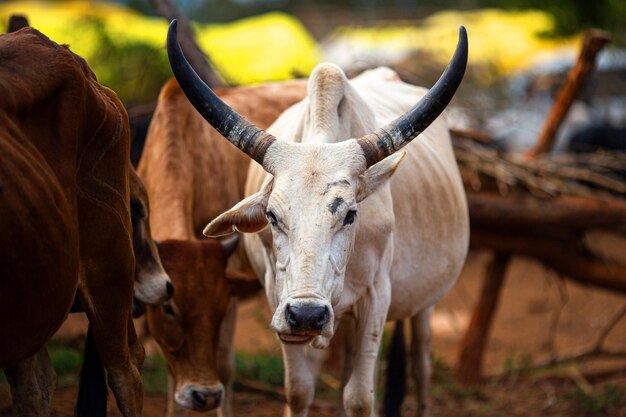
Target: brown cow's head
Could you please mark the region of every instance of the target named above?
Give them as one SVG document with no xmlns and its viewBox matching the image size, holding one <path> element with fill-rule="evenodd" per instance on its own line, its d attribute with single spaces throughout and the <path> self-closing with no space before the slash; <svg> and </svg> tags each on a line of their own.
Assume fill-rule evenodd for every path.
<svg viewBox="0 0 626 417">
<path fill-rule="evenodd" d="M 152 237 L 149 220 L 149 202 L 147 192 L 141 180 L 132 168 L 130 174 L 130 198 L 131 218 L 133 230 L 133 249 L 135 256 L 135 274 L 134 295 L 140 302 L 148 304 L 158 304 L 168 299 L 172 296 L 174 288 L 168 275 L 163 268 L 158 251 Z"/>
<path fill-rule="evenodd" d="M 198 241 L 166 240 L 160 243 L 159 249 L 162 261 L 176 288 L 173 298 L 161 306 L 148 306 L 147 313 L 149 330 L 163 352 L 170 372 L 176 381 L 175 400 L 181 406 L 200 411 L 207 411 L 219 407 L 223 399 L 224 387 L 219 379 L 216 355 L 221 325 L 226 315 L 228 307 L 233 297 L 239 294 L 244 286 L 236 283 L 241 280 L 230 279 L 226 272 L 227 259 L 236 248 L 236 241 L 220 241 L 216 239 Z M 260 288 L 258 281 L 254 280 L 254 287 Z"/>
</svg>

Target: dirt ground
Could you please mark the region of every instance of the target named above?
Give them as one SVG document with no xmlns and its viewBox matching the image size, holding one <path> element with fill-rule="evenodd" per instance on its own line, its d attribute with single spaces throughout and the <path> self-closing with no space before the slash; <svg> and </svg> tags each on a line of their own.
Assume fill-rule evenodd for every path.
<svg viewBox="0 0 626 417">
<path fill-rule="evenodd" d="M 438 305 L 433 318 L 433 353 L 437 363 L 432 393 L 432 413 L 433 417 L 472 416 L 553 417 L 560 416 L 605 416 L 626 417 L 626 359 L 599 359 L 564 365 L 546 372 L 518 373 L 515 368 L 545 362 L 553 354 L 561 358 L 590 349 L 611 319 L 626 303 L 624 297 L 608 292 L 566 282 L 537 263 L 523 259 L 515 259 L 509 267 L 498 310 L 484 358 L 484 374 L 490 377 L 481 389 L 463 389 L 452 383 L 452 373 L 457 361 L 458 345 L 471 316 L 471 309 L 476 301 L 488 255 L 481 253 L 472 253 L 457 284 Z M 268 326 L 271 315 L 262 296 L 241 305 L 235 343 L 237 351 L 279 353 L 278 343 Z M 235 393 L 234 404 L 236 416 L 281 416 L 284 402 L 280 397 L 280 391 L 270 395 L 239 386 Z M 323 370 L 319 386 L 321 393 L 317 395 L 310 415 L 323 417 L 335 414 L 337 380 L 331 370 Z M 52 416 L 71 417 L 76 393 L 74 388 L 57 390 L 54 400 Z M 604 349 L 626 352 L 626 317 L 618 322 L 605 341 Z M 165 396 L 148 394 L 144 401 L 144 416 L 149 417 L 164 416 Z M 74 338 L 85 331 L 85 322 L 80 318 L 72 318 L 57 334 L 56 339 Z M 0 416 L 13 416 L 6 386 L 0 387 Z M 415 409 L 415 397 L 410 395 L 405 402 L 403 416 L 411 416 Z M 157 354 L 158 348 L 147 338 L 147 354 Z M 119 416 L 110 395 L 109 400 L 110 416 Z"/>
</svg>

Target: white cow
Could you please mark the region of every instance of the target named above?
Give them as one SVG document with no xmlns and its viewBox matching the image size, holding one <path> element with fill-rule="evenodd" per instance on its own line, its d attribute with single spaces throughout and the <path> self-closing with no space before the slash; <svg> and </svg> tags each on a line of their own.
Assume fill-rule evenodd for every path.
<svg viewBox="0 0 626 417">
<path fill-rule="evenodd" d="M 281 340 L 286 372 L 287 415 L 306 416 L 314 395 L 315 370 L 306 362 L 305 347 L 326 348 L 342 315 L 352 315 L 356 325 L 351 374 L 343 391 L 343 405 L 348 416 L 369 416 L 374 414 L 374 381 L 375 365 L 386 320 L 411 319 L 415 342 L 413 353 L 422 411 L 426 408 L 425 395 L 430 375 L 430 318 L 433 305 L 451 288 L 462 268 L 468 248 L 469 222 L 465 196 L 444 117 L 439 118 L 461 82 L 467 61 L 467 39 L 464 27 L 460 31 L 459 45 L 449 66 L 430 92 L 401 82 L 389 68 L 371 71 L 350 81 L 336 65 L 322 64 L 313 71 L 308 84 L 308 98 L 286 111 L 267 132 L 260 130 L 229 108 L 198 78 L 184 58 L 176 39 L 176 22 L 172 23 L 168 36 L 168 49 L 173 72 L 195 108 L 223 135 L 260 164 L 249 173 L 249 188 L 257 191 L 206 226 L 205 235 L 218 236 L 237 230 L 256 234 L 246 236 L 246 247 L 255 269 L 261 278 L 274 313 L 271 325 Z M 409 142 L 421 132 L 420 141 Z M 407 144 L 406 151 L 395 152 Z"/>
</svg>

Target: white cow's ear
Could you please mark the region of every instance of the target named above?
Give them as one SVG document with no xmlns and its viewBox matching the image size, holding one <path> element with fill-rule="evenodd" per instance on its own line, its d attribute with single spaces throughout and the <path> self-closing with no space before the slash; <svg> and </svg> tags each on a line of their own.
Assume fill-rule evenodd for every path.
<svg viewBox="0 0 626 417">
<path fill-rule="evenodd" d="M 216 218 L 204 229 L 203 234 L 208 237 L 217 237 L 229 234 L 238 231 L 246 233 L 254 233 L 259 231 L 267 225 L 266 209 L 273 181 L 268 181 L 260 191 L 243 200 L 229 210 L 223 213 Z"/>
<path fill-rule="evenodd" d="M 382 185 L 392 176 L 402 160 L 408 151 L 403 150 L 393 154 L 368 168 L 361 177 L 359 186 L 357 190 L 357 203 L 363 200 L 368 196 L 375 191 L 378 187 Z"/>
</svg>

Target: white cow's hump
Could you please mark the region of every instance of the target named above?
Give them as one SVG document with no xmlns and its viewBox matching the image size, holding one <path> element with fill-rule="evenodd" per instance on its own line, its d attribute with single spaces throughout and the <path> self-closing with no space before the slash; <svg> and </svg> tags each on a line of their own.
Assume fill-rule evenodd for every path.
<svg viewBox="0 0 626 417">
<path fill-rule="evenodd" d="M 283 140 L 296 141 L 337 142 L 367 134 L 401 116 L 426 94 L 426 89 L 402 82 L 396 72 L 386 67 L 369 70 L 348 81 L 343 71 L 334 64 L 323 63 L 317 66 L 312 73 L 308 83 L 308 92 L 307 97 L 284 112 L 267 131 Z"/>
</svg>

